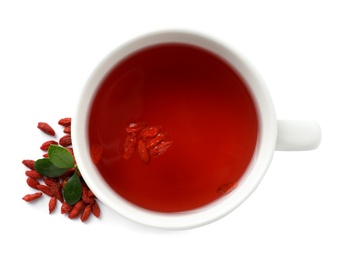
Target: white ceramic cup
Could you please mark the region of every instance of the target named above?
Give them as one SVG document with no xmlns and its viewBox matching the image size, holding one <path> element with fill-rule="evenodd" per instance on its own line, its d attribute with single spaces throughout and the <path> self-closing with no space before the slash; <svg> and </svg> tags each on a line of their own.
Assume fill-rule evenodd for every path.
<svg viewBox="0 0 345 260">
<path fill-rule="evenodd" d="M 111 209 L 129 219 L 142 224 L 165 229 L 187 229 L 204 225 L 220 219 L 232 211 L 248 198 L 256 188 L 264 176 L 270 164 L 275 150 L 308 150 L 318 148 L 321 138 L 321 131 L 319 125 L 312 121 L 287 121 L 277 120 L 275 110 L 268 90 L 262 78 L 248 60 L 230 46 L 223 44 L 219 41 L 198 33 L 182 31 L 162 31 L 144 35 L 128 42 L 113 51 L 97 66 L 87 82 L 81 94 L 75 115 L 72 121 L 72 137 L 74 152 L 78 166 L 87 184 L 101 202 Z M 176 213 L 163 213 L 150 211 L 131 204 L 113 190 L 104 180 L 91 160 L 88 139 L 88 123 L 89 111 L 94 97 L 102 80 L 112 67 L 132 53 L 148 46 L 163 43 L 183 43 L 195 45 L 208 50 L 218 55 L 231 64 L 246 82 L 256 105 L 259 122 L 258 138 L 255 153 L 249 166 L 238 184 L 236 189 L 215 201 L 198 209 Z"/>
</svg>

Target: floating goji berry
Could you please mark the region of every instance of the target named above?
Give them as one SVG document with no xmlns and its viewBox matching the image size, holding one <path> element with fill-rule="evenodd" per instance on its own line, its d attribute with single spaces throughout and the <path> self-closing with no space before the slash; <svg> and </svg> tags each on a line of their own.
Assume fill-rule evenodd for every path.
<svg viewBox="0 0 345 260">
<path fill-rule="evenodd" d="M 48 124 L 44 122 L 39 122 L 37 126 L 40 130 L 49 135 L 54 136 L 55 136 L 55 132 L 53 128 Z"/>
<path fill-rule="evenodd" d="M 30 169 L 35 170 L 34 166 L 35 162 L 35 160 L 32 160 L 26 159 L 22 161 L 22 162 L 26 167 Z"/>
<path fill-rule="evenodd" d="M 224 184 L 223 184 L 218 187 L 216 191 L 218 194 L 223 195 L 232 191 L 237 187 L 237 182 L 229 182 Z"/>
<path fill-rule="evenodd" d="M 95 144 L 96 145 L 92 145 L 90 149 L 90 153 L 91 159 L 94 164 L 97 164 L 100 160 L 102 158 L 103 152 L 103 147 L 101 145 Z"/>
<path fill-rule="evenodd" d="M 157 145 L 148 150 L 150 151 L 149 152 L 150 156 L 154 158 L 164 153 L 170 148 L 173 143 L 172 141 L 162 141 Z"/>
<path fill-rule="evenodd" d="M 28 202 L 34 201 L 35 200 L 42 196 L 42 192 L 36 192 L 38 193 L 29 194 L 25 195 L 22 199 Z"/>
<path fill-rule="evenodd" d="M 143 163 L 148 164 L 150 161 L 150 156 L 146 147 L 145 143 L 141 140 L 139 140 L 138 143 L 138 149 L 137 147 L 138 153 L 140 158 Z"/>
<path fill-rule="evenodd" d="M 128 159 L 132 157 L 134 153 L 134 150 L 137 150 L 139 157 L 143 163 L 148 164 L 150 161 L 151 157 L 153 158 L 158 156 L 166 152 L 172 144 L 172 141 L 165 141 L 166 135 L 167 137 L 167 132 L 161 131 L 163 127 L 159 126 L 147 126 L 146 122 L 139 123 L 132 123 L 126 128 L 126 132 L 130 135 L 127 135 L 122 149 L 122 154 L 125 159 Z"/>
<path fill-rule="evenodd" d="M 132 123 L 128 125 L 130 126 L 126 127 L 126 132 L 129 134 L 135 134 L 135 135 L 137 134 L 146 127 L 147 123 L 145 122 L 141 122 L 137 123 Z"/>
<path fill-rule="evenodd" d="M 167 132 L 161 132 L 157 134 L 158 135 L 151 139 L 149 139 L 146 143 L 146 148 L 148 149 L 152 148 L 157 145 L 162 141 L 164 140 L 167 134 Z"/>
<path fill-rule="evenodd" d="M 80 219 L 81 219 L 82 222 L 84 222 L 88 220 L 92 210 L 92 204 L 89 204 L 85 207 Z"/>
<path fill-rule="evenodd" d="M 135 151 L 137 144 L 137 137 L 135 135 L 131 134 L 126 137 L 123 147 L 122 152 L 122 154 L 123 158 L 127 160 L 131 158 L 133 155 Z"/>
<path fill-rule="evenodd" d="M 58 121 L 58 124 L 62 126 L 66 126 L 64 127 L 69 126 L 71 125 L 71 118 L 69 117 L 65 117 L 67 118 L 63 118 Z"/>
<path fill-rule="evenodd" d="M 45 142 L 41 145 L 40 149 L 43 151 L 48 151 L 49 147 L 51 144 L 58 145 L 58 142 L 54 140 L 50 140 Z"/>
<path fill-rule="evenodd" d="M 37 181 L 38 180 L 31 177 L 28 177 L 27 180 L 27 184 L 31 187 L 35 189 L 37 189 L 37 185 L 41 184 Z"/>
<path fill-rule="evenodd" d="M 140 135 L 139 133 L 140 138 L 145 139 L 150 139 L 154 137 L 158 134 L 161 129 L 161 126 L 151 126 L 144 128 L 140 133 Z"/>
<path fill-rule="evenodd" d="M 49 209 L 49 214 L 51 214 L 54 210 L 56 208 L 57 200 L 55 196 L 53 196 L 49 201 L 49 205 L 48 203 Z"/>
<path fill-rule="evenodd" d="M 68 134 L 64 136 L 59 139 L 59 144 L 64 147 L 66 147 L 72 144 L 72 142 L 71 135 Z"/>
</svg>

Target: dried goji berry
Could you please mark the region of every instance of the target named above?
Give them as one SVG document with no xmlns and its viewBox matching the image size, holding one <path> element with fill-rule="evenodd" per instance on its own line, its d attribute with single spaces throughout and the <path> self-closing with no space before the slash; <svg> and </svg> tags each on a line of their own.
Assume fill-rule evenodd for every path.
<svg viewBox="0 0 345 260">
<path fill-rule="evenodd" d="M 88 197 L 95 197 L 94 193 L 89 189 L 88 192 Z"/>
<path fill-rule="evenodd" d="M 43 180 L 43 181 L 47 186 L 51 187 L 55 184 L 56 180 L 52 179 L 54 178 L 45 177 Z"/>
<path fill-rule="evenodd" d="M 93 215 L 97 217 L 98 219 L 100 216 L 100 209 L 98 203 L 97 204 L 96 199 L 92 205 L 92 211 Z"/>
<path fill-rule="evenodd" d="M 31 160 L 28 159 L 24 160 L 22 162 L 26 167 L 30 169 L 35 170 L 34 166 L 35 162 L 35 160 Z"/>
<path fill-rule="evenodd" d="M 48 124 L 44 122 L 39 122 L 37 126 L 40 130 L 49 135 L 54 136 L 55 136 L 55 132 L 53 128 Z"/>
<path fill-rule="evenodd" d="M 40 149 L 43 151 L 48 151 L 49 147 L 51 144 L 58 145 L 58 144 L 59 143 L 54 140 L 50 140 L 45 142 L 41 145 Z"/>
<path fill-rule="evenodd" d="M 72 209 L 69 213 L 68 217 L 71 219 L 76 218 L 80 213 L 81 212 L 84 205 L 83 201 L 81 200 L 79 201 L 75 204 L 74 205 Z"/>
<path fill-rule="evenodd" d="M 49 214 L 51 214 L 54 210 L 56 207 L 57 201 L 55 196 L 53 196 L 49 201 Z"/>
<path fill-rule="evenodd" d="M 73 207 L 73 205 L 69 205 L 66 201 L 64 201 L 61 206 L 61 214 L 69 213 L 72 209 Z"/>
<path fill-rule="evenodd" d="M 89 190 L 89 189 L 86 185 L 82 185 L 82 199 L 84 203 L 88 204 L 92 204 L 94 201 L 94 197 L 90 197 L 88 192 Z"/>
<path fill-rule="evenodd" d="M 63 195 L 61 187 L 55 194 L 56 198 L 62 203 L 64 200 Z"/>
<path fill-rule="evenodd" d="M 145 143 L 141 140 L 139 140 L 138 143 L 138 149 L 137 147 L 138 153 L 140 158 L 143 163 L 148 164 L 150 161 L 150 156 L 146 147 Z"/>
<path fill-rule="evenodd" d="M 37 181 L 38 180 L 31 177 L 28 177 L 27 180 L 27 184 L 31 187 L 35 189 L 37 189 L 37 185 L 41 184 Z"/>
<path fill-rule="evenodd" d="M 50 187 L 53 194 L 61 203 L 65 200 L 64 199 L 63 197 L 61 185 L 59 181 L 55 181 Z"/>
<path fill-rule="evenodd" d="M 58 124 L 62 126 L 66 126 L 64 127 L 69 126 L 71 125 L 71 118 L 69 117 L 65 117 L 67 118 L 63 118 L 58 121 Z"/>
<path fill-rule="evenodd" d="M 40 178 L 43 176 L 35 170 L 28 170 L 26 171 L 25 172 L 26 176 L 36 179 Z"/>
<path fill-rule="evenodd" d="M 67 134 L 71 134 L 71 126 L 66 126 L 63 131 L 63 132 Z"/>
<path fill-rule="evenodd" d="M 80 219 L 81 219 L 82 222 L 84 222 L 88 220 L 92 210 L 92 205 L 90 204 L 85 207 Z"/>
<path fill-rule="evenodd" d="M 64 147 L 66 147 L 72 144 L 72 142 L 71 135 L 68 134 L 64 136 L 59 139 L 59 144 Z"/>
<path fill-rule="evenodd" d="M 137 144 L 137 137 L 135 135 L 131 134 L 126 137 L 123 147 L 122 152 L 122 154 L 123 158 L 127 160 L 131 158 L 135 151 Z"/>
<path fill-rule="evenodd" d="M 45 194 L 49 196 L 53 196 L 54 195 L 50 187 L 48 186 L 39 184 L 38 186 L 37 184 L 37 189 L 39 190 Z"/>
<path fill-rule="evenodd" d="M 82 199 L 85 204 L 92 204 L 93 203 L 95 199 L 91 197 L 86 196 L 82 196 Z"/>
<path fill-rule="evenodd" d="M 96 201 L 96 197 L 83 181 L 80 171 L 77 171 L 80 178 L 84 186 L 82 197 L 75 205 L 69 205 L 64 199 L 62 189 L 70 177 L 76 170 L 75 168 L 70 169 L 61 176 L 56 178 L 48 178 L 38 173 L 35 169 L 35 160 L 22 160 L 23 164 L 30 169 L 24 173 L 28 176 L 27 183 L 30 187 L 38 189 L 40 191 L 33 194 L 28 194 L 23 197 L 23 200 L 28 201 L 32 201 L 42 196 L 43 193 L 51 197 L 49 201 L 49 215 L 53 212 L 57 204 L 57 200 L 61 201 L 61 213 L 64 214 L 68 213 L 68 218 L 76 218 L 82 211 L 81 221 L 85 222 L 89 217 L 92 212 L 96 217 L 100 217 L 100 210 Z M 60 145 L 66 148 L 72 155 L 76 164 L 73 151 L 73 148 L 67 146 L 72 145 L 71 132 L 71 118 L 61 118 L 58 123 L 64 127 L 63 131 L 66 135 L 60 138 L 58 142 L 54 140 L 50 140 L 43 143 L 40 148 L 44 151 L 48 151 L 51 144 Z M 44 122 L 39 122 L 37 126 L 40 130 L 49 135 L 55 136 L 55 132 L 51 126 Z M 94 161 L 99 161 L 103 151 L 98 147 L 93 151 L 94 157 Z M 142 130 L 142 127 L 146 126 L 146 123 L 136 129 L 129 127 L 130 131 L 137 132 Z M 42 178 L 45 185 L 41 184 L 38 179 Z M 44 153 L 42 157 L 49 157 L 48 153 Z"/>
<path fill-rule="evenodd" d="M 150 151 L 149 152 L 150 156 L 154 158 L 166 152 L 168 149 L 173 143 L 172 141 L 162 141 L 157 145 L 148 150 Z"/>
<path fill-rule="evenodd" d="M 42 196 L 42 192 L 36 192 L 38 193 L 29 194 L 25 195 L 22 199 L 28 202 L 34 201 L 35 200 Z"/>
</svg>

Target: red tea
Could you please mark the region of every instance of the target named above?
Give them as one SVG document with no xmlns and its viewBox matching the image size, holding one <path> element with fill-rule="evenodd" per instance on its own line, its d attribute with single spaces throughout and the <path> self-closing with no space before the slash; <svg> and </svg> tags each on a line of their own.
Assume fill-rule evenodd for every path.
<svg viewBox="0 0 345 260">
<path fill-rule="evenodd" d="M 133 54 L 114 67 L 101 83 L 92 105 L 89 118 L 89 146 L 102 147 L 102 155 L 97 157 L 97 167 L 108 184 L 121 196 L 134 204 L 147 209 L 162 212 L 176 212 L 194 209 L 208 204 L 234 188 L 248 166 L 255 150 L 258 132 L 258 121 L 255 105 L 245 83 L 229 64 L 211 52 L 192 45 L 182 44 L 161 44 L 143 49 Z M 172 143 L 164 153 L 143 162 L 139 154 L 146 150 L 140 142 L 141 151 L 135 151 L 132 156 L 123 157 L 124 142 L 129 134 L 126 130 L 128 126 L 142 122 L 152 126 L 159 126 L 165 134 L 164 138 Z M 134 150 L 139 145 L 134 143 Z"/>
</svg>

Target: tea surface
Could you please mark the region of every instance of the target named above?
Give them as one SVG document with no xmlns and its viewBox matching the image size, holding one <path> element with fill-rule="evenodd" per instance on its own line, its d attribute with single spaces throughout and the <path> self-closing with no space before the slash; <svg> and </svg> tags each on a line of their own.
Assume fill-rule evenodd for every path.
<svg viewBox="0 0 345 260">
<path fill-rule="evenodd" d="M 102 156 L 97 163 L 97 167 L 104 178 L 117 193 L 134 204 L 147 209 L 163 212 L 177 212 L 193 209 L 208 204 L 235 187 L 251 160 L 256 145 L 258 130 L 258 121 L 254 103 L 243 81 L 231 67 L 216 55 L 197 47 L 183 44 L 163 44 L 144 49 L 132 55 L 113 68 L 101 84 L 92 106 L 89 119 L 89 138 L 90 146 L 95 145 L 103 149 Z M 146 122 L 151 126 L 160 126 L 166 133 L 166 140 L 172 141 L 172 145 L 161 155 L 151 159 L 148 163 L 143 163 L 137 151 L 128 159 L 124 158 L 122 152 L 127 133 L 126 129 L 130 123 Z"/>
</svg>

